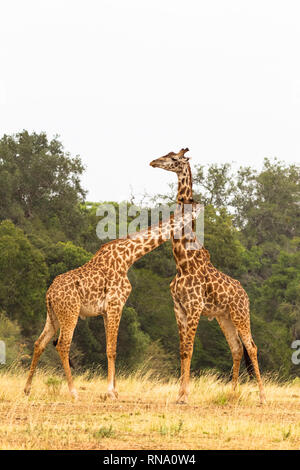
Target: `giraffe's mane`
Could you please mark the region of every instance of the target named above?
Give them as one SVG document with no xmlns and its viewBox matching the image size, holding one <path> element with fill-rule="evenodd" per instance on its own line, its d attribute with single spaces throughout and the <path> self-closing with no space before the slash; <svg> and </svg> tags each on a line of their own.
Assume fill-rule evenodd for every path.
<svg viewBox="0 0 300 470">
<path fill-rule="evenodd" d="M 206 261 L 210 262 L 210 254 L 208 250 L 207 250 L 203 245 L 201 249 L 205 256 L 206 260 Z"/>
<path fill-rule="evenodd" d="M 102 245 L 96 253 L 97 254 L 98 254 L 108 247 L 115 244 L 120 244 L 124 242 L 135 240 L 135 238 L 128 235 L 127 236 L 127 237 L 115 239 L 108 242 Z M 167 222 L 167 220 L 163 220 L 154 225 L 150 225 L 144 229 L 139 232 L 136 232 L 136 236 L 138 234 L 144 235 L 142 234 L 150 231 L 153 230 L 158 227 L 162 227 L 163 223 Z M 170 214 L 170 220 L 174 220 L 174 214 Z"/>
<path fill-rule="evenodd" d="M 192 187 L 193 182 L 191 168 L 189 162 L 188 164 L 188 170 L 190 178 L 191 184 L 191 189 Z"/>
<path fill-rule="evenodd" d="M 113 240 L 110 241 L 102 245 L 99 249 L 97 253 L 101 252 L 102 251 L 106 248 L 110 246 L 118 243 L 127 241 L 129 239 L 128 235 L 126 238 L 121 238 Z"/>
</svg>

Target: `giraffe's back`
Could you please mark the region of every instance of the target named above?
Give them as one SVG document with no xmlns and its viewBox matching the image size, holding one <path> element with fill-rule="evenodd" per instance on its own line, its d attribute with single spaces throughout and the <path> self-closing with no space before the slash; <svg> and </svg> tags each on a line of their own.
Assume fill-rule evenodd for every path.
<svg viewBox="0 0 300 470">
<path fill-rule="evenodd" d="M 85 265 L 81 267 L 67 272 L 57 276 L 53 281 L 47 292 L 47 296 L 57 316 L 63 315 L 63 312 L 79 309 L 79 314 L 82 318 L 99 315 L 104 312 L 105 288 L 107 281 L 104 271 L 101 269 L 93 270 L 83 269 Z"/>
<path fill-rule="evenodd" d="M 105 313 L 107 298 L 112 295 L 117 295 L 118 290 L 120 299 L 124 293 L 127 294 L 131 287 L 127 275 L 127 266 L 117 250 L 117 243 L 110 242 L 106 244 L 86 263 L 80 267 L 57 276 L 53 281 L 47 292 L 47 297 L 55 311 L 60 312 L 72 309 L 77 309 L 81 318 L 100 315 Z"/>
<path fill-rule="evenodd" d="M 249 308 L 249 302 L 248 295 L 242 287 L 240 282 L 219 271 L 209 262 L 192 267 L 190 262 L 186 273 L 177 273 L 170 286 L 173 298 L 178 299 L 187 309 L 196 307 L 202 303 L 203 305 L 202 315 L 206 316 L 210 319 L 220 316 L 228 316 L 233 314 L 237 314 L 248 312 Z"/>
<path fill-rule="evenodd" d="M 241 285 L 239 281 L 234 279 L 218 270 L 210 263 L 209 263 L 206 270 L 205 283 L 205 305 L 203 315 L 210 317 L 232 315 L 232 312 L 243 312 L 249 310 L 249 299 L 247 294 Z"/>
</svg>

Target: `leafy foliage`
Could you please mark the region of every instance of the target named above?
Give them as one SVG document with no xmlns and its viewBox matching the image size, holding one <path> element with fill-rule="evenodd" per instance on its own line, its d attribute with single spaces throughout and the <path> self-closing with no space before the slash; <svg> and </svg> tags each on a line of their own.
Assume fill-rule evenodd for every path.
<svg viewBox="0 0 300 470">
<path fill-rule="evenodd" d="M 79 156 L 73 158 L 66 152 L 58 138 L 49 141 L 45 133 L 35 134 L 25 131 L 13 136 L 4 135 L 0 141 L 0 312 L 0 338 L 7 342 L 10 361 L 18 357 L 19 344 L 26 343 L 30 351 L 43 325 L 45 314 L 45 294 L 47 288 L 58 274 L 75 268 L 87 262 L 106 240 L 99 240 L 96 234 L 98 203 L 85 201 L 85 193 L 79 180 L 84 170 Z M 258 171 L 250 167 L 241 167 L 235 172 L 230 164 L 198 166 L 194 169 L 194 193 L 196 198 L 205 204 L 205 246 L 210 252 L 212 261 L 217 268 L 240 280 L 250 298 L 252 331 L 259 353 L 259 360 L 263 371 L 275 371 L 284 377 L 299 375 L 299 368 L 291 363 L 291 342 L 300 338 L 300 192 L 299 188 L 300 168 L 296 165 L 287 165 L 277 160 L 265 159 L 262 170 Z M 170 241 L 161 246 L 138 261 L 128 272 L 133 289 L 122 316 L 118 340 L 118 367 L 131 370 L 142 364 L 160 376 L 174 374 L 179 370 L 179 340 L 169 285 L 176 272 Z M 201 318 L 197 331 L 191 369 L 196 373 L 206 368 L 212 368 L 228 373 L 232 366 L 231 354 L 225 339 L 216 321 L 210 322 Z M 80 367 L 87 368 L 106 368 L 106 344 L 104 327 L 102 318 L 78 320 L 70 355 Z M 55 349 L 48 348 L 41 360 L 53 365 L 59 362 Z M 176 188 L 171 185 L 171 193 L 157 196 L 168 202 L 174 201 Z M 120 223 L 117 217 L 117 232 Z"/>
<path fill-rule="evenodd" d="M 44 300 L 46 289 L 46 283 L 48 276 L 48 269 L 42 253 L 32 245 L 22 230 L 18 228 L 8 219 L 0 223 L 0 304 L 2 309 L 5 310 L 11 319 L 18 320 L 24 331 L 28 333 L 32 331 L 32 327 L 35 323 L 39 323 L 45 311 L 44 304 Z"/>
<path fill-rule="evenodd" d="M 18 224 L 25 224 L 26 219 L 37 217 L 48 227 L 54 224 L 68 236 L 72 236 L 82 221 L 82 216 L 78 203 L 83 200 L 85 194 L 80 184 L 80 176 L 84 170 L 79 157 L 72 158 L 64 152 L 62 145 L 56 137 L 49 142 L 45 133 L 38 134 L 34 133 L 30 135 L 26 130 L 14 136 L 4 135 L 0 142 L 0 219 L 9 218 Z"/>
</svg>

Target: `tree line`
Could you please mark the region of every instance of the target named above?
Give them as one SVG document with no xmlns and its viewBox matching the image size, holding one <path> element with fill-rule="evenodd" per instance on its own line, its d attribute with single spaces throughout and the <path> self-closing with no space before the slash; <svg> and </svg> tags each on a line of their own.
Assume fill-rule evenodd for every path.
<svg viewBox="0 0 300 470">
<path fill-rule="evenodd" d="M 108 240 L 99 240 L 96 234 L 98 203 L 86 201 L 86 192 L 80 183 L 84 168 L 79 156 L 72 157 L 64 148 L 58 137 L 49 140 L 46 134 L 23 131 L 15 135 L 4 135 L 0 141 L 0 338 L 7 344 L 7 364 L 18 360 L 25 368 L 29 363 L 34 341 L 40 333 L 45 320 L 45 293 L 55 276 L 84 264 Z M 250 297 L 252 331 L 259 353 L 259 362 L 263 372 L 274 372 L 283 378 L 300 375 L 300 368 L 292 363 L 291 342 L 300 337 L 300 166 L 266 158 L 261 170 L 242 166 L 236 171 L 230 163 L 193 167 L 195 199 L 205 205 L 204 220 L 205 247 L 209 250 L 213 264 L 222 271 L 239 280 Z M 124 309 L 119 331 L 117 364 L 123 371 L 131 371 L 142 366 L 160 375 L 168 376 L 177 374 L 179 369 L 179 340 L 169 285 L 175 274 L 175 265 L 169 241 L 135 263 L 128 273 L 133 289 Z M 232 364 L 230 351 L 216 321 L 209 322 L 204 318 L 199 321 L 192 363 L 192 371 L 196 374 L 207 368 L 229 374 Z M 102 317 L 78 320 L 70 355 L 78 370 L 106 369 L 105 335 Z M 41 364 L 54 365 L 60 364 L 56 350 L 49 345 L 41 359 Z M 176 198 L 176 187 L 171 185 L 168 194 L 157 195 L 151 202 L 152 207 L 160 201 L 174 202 Z"/>
</svg>

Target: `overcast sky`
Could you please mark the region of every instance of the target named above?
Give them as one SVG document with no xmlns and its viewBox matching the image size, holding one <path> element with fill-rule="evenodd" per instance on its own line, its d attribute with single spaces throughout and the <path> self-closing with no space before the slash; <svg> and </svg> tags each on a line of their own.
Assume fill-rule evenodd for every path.
<svg viewBox="0 0 300 470">
<path fill-rule="evenodd" d="M 87 168 L 82 181 L 90 200 L 125 200 L 133 192 L 139 195 L 145 191 L 152 194 L 167 191 L 167 183 L 176 181 L 175 175 L 149 166 L 152 159 L 184 147 L 190 147 L 191 163 L 234 162 L 260 167 L 265 156 L 279 158 L 288 162 L 300 161 L 300 1 L 246 0 L 83 0 L 2 0 L 0 11 L 0 135 L 15 133 L 24 129 L 37 132 L 46 131 L 49 137 L 59 134 L 66 149 L 73 155 L 79 154 Z"/>
</svg>

